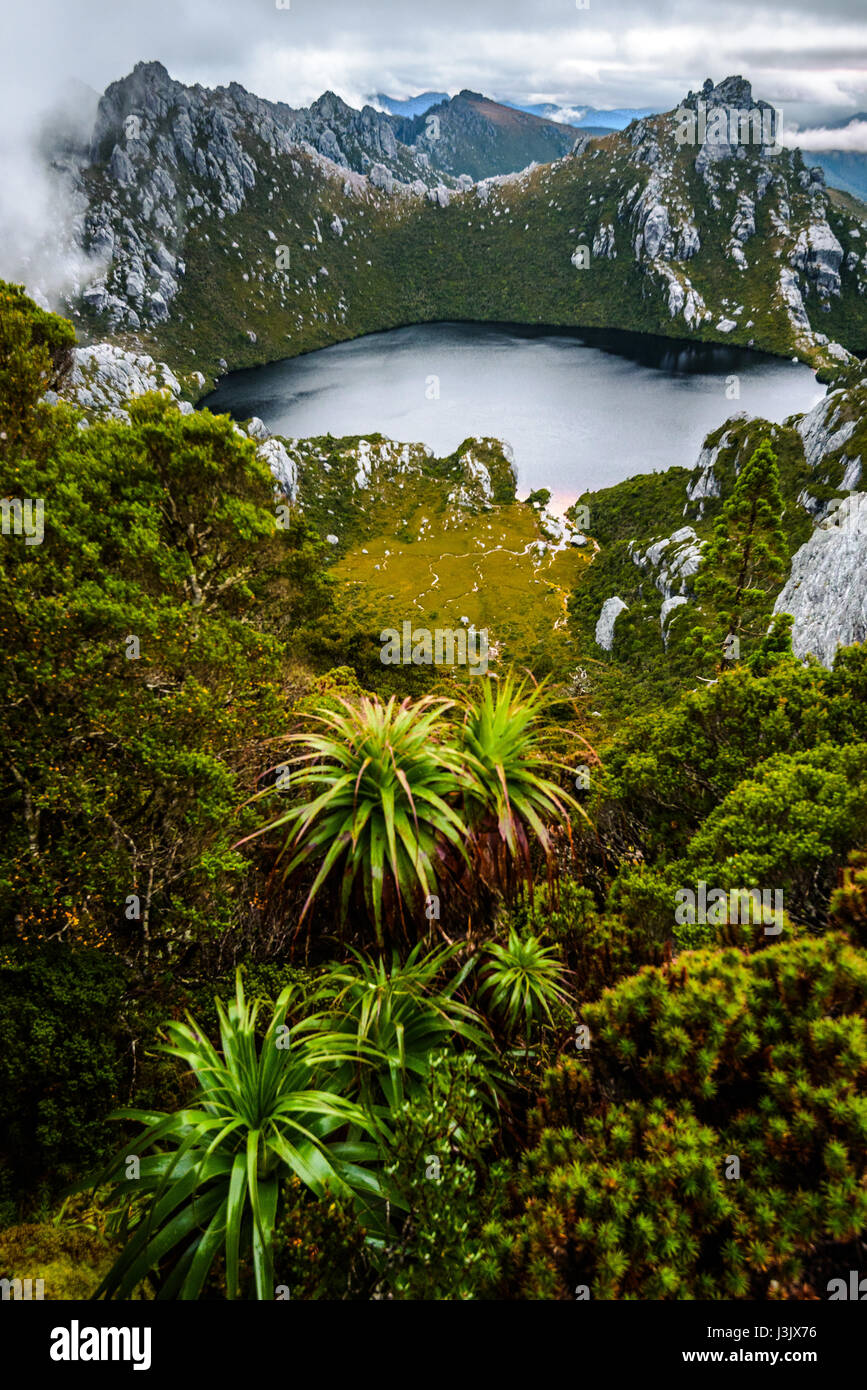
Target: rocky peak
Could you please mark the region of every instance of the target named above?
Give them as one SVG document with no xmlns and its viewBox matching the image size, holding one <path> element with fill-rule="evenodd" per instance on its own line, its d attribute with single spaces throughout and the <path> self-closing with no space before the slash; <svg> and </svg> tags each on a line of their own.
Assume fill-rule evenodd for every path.
<svg viewBox="0 0 867 1390">
<path fill-rule="evenodd" d="M 708 108 L 725 107 L 740 110 L 771 109 L 769 102 L 753 100 L 751 83 L 738 75 L 732 75 L 715 84 L 710 77 L 705 80 L 701 90 L 697 92 L 690 90 L 681 104 L 685 108 L 696 109 L 700 101 Z"/>
<path fill-rule="evenodd" d="M 331 122 L 335 120 L 345 122 L 357 113 L 332 91 L 328 90 L 320 97 L 312 103 L 309 109 L 309 115 Z M 366 107 L 366 111 L 374 108 Z"/>
<path fill-rule="evenodd" d="M 166 117 L 184 90 L 182 84 L 174 81 L 161 62 L 139 62 L 129 75 L 109 85 L 99 101 L 91 146 L 91 160 L 99 159 L 103 144 L 108 137 L 119 139 L 123 132 L 125 119 L 131 114 L 157 121 Z"/>
<path fill-rule="evenodd" d="M 726 78 L 715 86 L 710 78 L 706 79 L 703 85 L 703 95 L 707 105 L 732 105 L 740 108 L 753 106 L 751 83 L 738 75 Z"/>
</svg>

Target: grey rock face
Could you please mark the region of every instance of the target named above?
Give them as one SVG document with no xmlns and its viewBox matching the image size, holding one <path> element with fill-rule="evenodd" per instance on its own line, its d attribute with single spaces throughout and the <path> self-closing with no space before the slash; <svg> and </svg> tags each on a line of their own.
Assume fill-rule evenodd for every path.
<svg viewBox="0 0 867 1390">
<path fill-rule="evenodd" d="M 707 315 L 704 301 L 683 272 L 677 272 L 664 261 L 658 260 L 655 264 L 655 268 L 665 283 L 668 308 L 671 318 L 681 313 L 688 328 L 695 329 Z"/>
<path fill-rule="evenodd" d="M 737 211 L 731 229 L 732 233 L 742 244 L 756 233 L 755 212 L 755 204 L 748 194 L 741 192 L 738 197 Z"/>
<path fill-rule="evenodd" d="M 281 441 L 270 436 L 259 444 L 257 454 L 269 467 L 281 492 L 292 500 L 297 497 L 297 466 L 295 461 L 289 454 Z"/>
<path fill-rule="evenodd" d="M 782 267 L 780 271 L 779 290 L 781 298 L 785 306 L 791 323 L 797 329 L 810 329 L 810 322 L 804 304 L 796 275 L 789 269 Z"/>
<path fill-rule="evenodd" d="M 129 76 L 110 85 L 99 102 L 89 154 L 97 177 L 83 226 L 84 248 L 111 261 L 104 275 L 92 283 L 86 303 L 106 319 L 109 330 L 133 329 L 167 320 L 185 272 L 183 240 L 201 216 L 222 218 L 239 213 L 262 175 L 248 147 L 251 136 L 275 156 L 285 156 L 295 178 L 302 171 L 291 155 L 302 147 L 321 161 L 351 170 L 348 194 L 355 192 L 354 178 L 365 172 L 373 185 L 391 194 L 403 177 L 416 178 L 416 191 L 425 191 L 431 179 L 422 179 L 429 162 L 398 142 L 389 117 L 368 107 L 358 113 L 329 92 L 305 111 L 262 100 L 235 83 L 212 91 L 175 82 L 160 63 L 139 63 Z M 448 194 L 439 175 L 443 192 L 437 199 L 445 205 Z"/>
<path fill-rule="evenodd" d="M 658 255 L 670 233 L 670 226 L 667 208 L 659 202 L 648 212 L 643 224 L 644 251 L 652 259 Z"/>
<path fill-rule="evenodd" d="M 617 255 L 614 226 L 611 222 L 601 224 L 594 238 L 592 245 L 593 256 L 614 259 Z"/>
<path fill-rule="evenodd" d="M 749 144 L 763 151 L 776 134 L 776 115 L 769 103 L 753 100 L 751 84 L 739 76 L 727 78 L 715 86 L 708 78 L 700 94 L 690 92 L 683 105 L 698 110 L 703 105 L 707 123 L 706 136 L 696 157 L 695 168 L 712 190 L 715 186 L 717 169 L 724 161 L 745 160 Z M 762 197 L 764 189 L 757 196 Z"/>
<path fill-rule="evenodd" d="M 855 431 L 858 421 L 854 418 L 837 423 L 839 410 L 845 399 L 845 391 L 840 390 L 832 392 L 798 420 L 795 427 L 803 440 L 805 457 L 808 467 L 815 472 L 825 455 L 843 446 Z"/>
<path fill-rule="evenodd" d="M 839 389 L 831 392 L 810 411 L 799 419 L 795 426 L 803 442 L 805 460 L 813 475 L 812 481 L 800 494 L 798 501 L 818 521 L 824 520 L 835 508 L 839 499 L 823 494 L 823 489 L 832 485 L 837 492 L 850 491 L 860 486 L 862 475 L 862 461 L 860 452 L 848 456 L 844 449 L 857 429 L 861 412 L 861 402 L 849 392 Z M 857 412 L 851 413 L 854 404 Z"/>
<path fill-rule="evenodd" d="M 368 176 L 373 185 L 382 189 L 389 195 L 393 193 L 395 180 L 392 172 L 380 163 L 376 163 L 371 166 Z"/>
<path fill-rule="evenodd" d="M 252 417 L 248 423 L 247 428 L 247 433 L 249 437 L 261 443 L 270 438 L 270 431 L 259 417 Z"/>
<path fill-rule="evenodd" d="M 831 667 L 838 647 L 865 640 L 867 636 L 867 494 L 855 493 L 841 501 L 793 557 L 790 575 L 775 604 L 774 613 L 791 613 L 794 619 L 792 639 L 795 654 L 803 658 L 812 653 L 826 666 Z"/>
<path fill-rule="evenodd" d="M 715 465 L 720 453 L 731 441 L 727 431 L 714 446 L 705 445 L 700 452 L 692 478 L 687 487 L 687 503 L 684 510 L 689 510 L 691 504 L 698 503 L 697 514 L 699 519 L 703 516 L 706 500 L 718 498 L 721 494 L 720 483 L 715 471 Z"/>
<path fill-rule="evenodd" d="M 836 415 L 845 395 L 843 391 L 833 391 L 803 416 L 795 427 L 803 441 L 804 455 L 808 466 L 814 470 L 831 450 L 840 448 L 854 431 L 858 420 L 846 420 L 835 430 Z"/>
<path fill-rule="evenodd" d="M 756 197 L 757 201 L 761 201 L 764 197 L 767 190 L 773 181 L 774 177 L 770 169 L 764 168 L 759 171 L 756 183 Z"/>
<path fill-rule="evenodd" d="M 617 619 L 623 611 L 627 611 L 627 606 L 619 596 L 612 596 L 603 603 L 595 629 L 595 642 L 604 650 L 609 651 L 613 648 L 615 626 Z"/>
<path fill-rule="evenodd" d="M 126 153 L 118 145 L 114 145 L 108 168 L 109 176 L 122 188 L 132 188 L 136 181 L 135 171 L 131 161 Z"/>
<path fill-rule="evenodd" d="M 673 611 L 677 608 L 688 603 L 687 597 L 683 595 L 674 595 L 664 600 L 660 612 L 660 626 L 664 645 L 667 649 L 669 633 L 668 630 L 669 620 Z"/>
<path fill-rule="evenodd" d="M 689 260 L 701 250 L 701 242 L 697 228 L 691 223 L 686 223 L 681 227 L 678 238 L 677 251 L 677 258 L 681 260 Z"/>
<path fill-rule="evenodd" d="M 801 231 L 789 258 L 790 265 L 804 273 L 822 297 L 839 296 L 841 292 L 840 268 L 843 258 L 843 249 L 827 222 L 823 220 Z"/>
</svg>

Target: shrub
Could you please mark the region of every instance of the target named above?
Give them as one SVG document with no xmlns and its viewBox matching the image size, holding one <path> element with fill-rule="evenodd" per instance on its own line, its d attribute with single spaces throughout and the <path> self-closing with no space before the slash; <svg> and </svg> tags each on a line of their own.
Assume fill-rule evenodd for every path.
<svg viewBox="0 0 867 1390">
<path fill-rule="evenodd" d="M 514 1248 L 504 1255 L 505 1269 L 520 1280 L 525 1296 L 536 1298 L 661 1299 L 744 1297 L 746 1287 L 739 1261 L 732 1267 L 716 1257 L 721 1241 L 730 1241 L 735 1204 L 720 1161 L 718 1134 L 695 1118 L 687 1103 L 674 1108 L 659 1100 L 613 1105 L 583 1122 L 581 1133 L 569 1128 L 547 1128 L 537 1148 L 528 1156 L 519 1183 L 526 1211 Z"/>
<path fill-rule="evenodd" d="M 116 1252 L 100 1237 L 84 1230 L 71 1229 L 48 1222 L 20 1224 L 0 1231 L 0 1276 L 12 1279 L 40 1279 L 44 1281 L 43 1298 L 49 1301 L 83 1300 L 91 1298 L 110 1267 Z"/>
<path fill-rule="evenodd" d="M 755 890 L 780 894 L 786 917 L 785 931 L 801 928 L 822 931 L 827 927 L 830 895 L 836 876 L 852 846 L 862 841 L 867 825 L 867 744 L 855 743 L 838 747 L 828 744 L 797 754 L 777 754 L 761 763 L 728 793 L 689 840 L 682 858 L 652 865 L 628 865 L 621 869 L 610 890 L 609 905 L 657 940 L 671 940 L 681 949 L 714 944 L 747 945 L 754 949 L 774 942 L 756 922 L 679 922 L 675 914 L 679 889 L 696 891 L 699 882 L 726 892 Z"/>
<path fill-rule="evenodd" d="M 867 742 L 867 646 L 841 651 L 832 672 L 783 657 L 768 674 L 758 675 L 744 668 L 722 673 L 714 684 L 686 694 L 667 709 L 627 720 L 604 753 L 604 773 L 596 780 L 596 822 L 616 853 L 638 848 L 646 861 L 681 858 L 691 837 L 728 794 L 753 775 L 757 766 L 776 754 L 797 754 L 827 743 Z"/>
<path fill-rule="evenodd" d="M 374 1274 L 370 1265 L 364 1230 L 354 1209 L 340 1200 L 316 1197 L 294 1176 L 283 1185 L 280 1203 L 281 1215 L 275 1226 L 273 1239 L 274 1278 L 283 1298 L 302 1300 L 360 1300 L 369 1298 Z"/>
<path fill-rule="evenodd" d="M 515 1243 L 512 1272 L 525 1296 L 571 1298 L 581 1282 L 594 1297 L 769 1297 L 773 1285 L 810 1284 L 814 1251 L 839 1251 L 867 1230 L 867 958 L 837 934 L 778 945 L 750 957 L 737 950 L 686 952 L 669 969 L 646 968 L 583 1010 L 592 1044 L 580 1060 L 565 1060 L 546 1076 L 535 1127 L 535 1145 L 523 1161 L 519 1181 L 522 1209 L 507 1233 Z"/>
<path fill-rule="evenodd" d="M 602 991 L 646 964 L 659 964 L 663 960 L 665 933 L 656 937 L 642 926 L 619 914 L 616 904 L 612 910 L 600 911 L 592 892 L 570 878 L 562 877 L 554 889 L 544 885 L 532 904 L 524 903 L 513 909 L 509 918 L 521 931 L 531 928 L 557 944 L 564 964 L 572 976 L 574 998 L 582 1004 L 598 997 Z"/>
<path fill-rule="evenodd" d="M 685 884 L 701 879 L 725 889 L 759 887 L 782 890 L 787 915 L 794 921 L 815 928 L 827 925 L 828 900 L 836 874 L 852 847 L 863 840 L 867 827 L 867 743 L 838 746 L 827 744 L 797 755 L 779 754 L 759 765 L 754 774 L 737 785 L 710 815 L 689 843 L 684 862 Z"/>
<path fill-rule="evenodd" d="M 840 876 L 840 882 L 830 901 L 831 920 L 833 925 L 847 932 L 853 941 L 863 947 L 867 947 L 867 854 L 863 850 L 854 852 L 849 857 L 849 863 Z"/>
<path fill-rule="evenodd" d="M 408 1212 L 379 1257 L 381 1294 L 398 1299 L 474 1299 L 484 1297 L 492 1285 L 497 1262 L 488 1231 L 504 1201 L 507 1166 L 502 1162 L 490 1163 L 494 1124 L 486 1111 L 487 1086 L 484 1070 L 471 1053 L 455 1058 L 441 1051 L 431 1057 L 426 1085 L 420 1095 L 397 1110 L 392 1155 L 386 1162 L 385 1173 Z"/>
<path fill-rule="evenodd" d="M 10 1178 L 13 1204 L 17 1190 L 27 1188 L 33 1196 L 40 1185 L 53 1192 L 106 1154 L 105 1116 L 117 1105 L 127 1075 L 122 1002 L 128 974 L 119 963 L 96 951 L 74 951 L 58 943 L 42 943 L 38 948 L 12 947 L 0 951 L 0 1153 Z"/>
<path fill-rule="evenodd" d="M 229 420 L 202 413 L 184 416 L 162 397 L 151 395 L 129 403 L 129 423 L 102 419 L 79 431 L 69 407 L 44 408 L 44 432 L 14 470 L 0 458 L 0 490 L 47 500 L 45 537 L 39 546 L 0 546 L 0 632 L 11 633 L 0 669 L 0 729 L 11 775 L 0 793 L 5 832 L 0 847 L 0 930 L 9 938 L 44 940 L 54 937 L 92 946 L 111 944 L 143 963 L 159 953 L 177 960 L 194 942 L 236 928 L 241 911 L 225 888 L 249 874 L 249 864 L 232 849 L 241 772 L 264 761 L 260 745 L 286 725 L 285 652 L 278 633 L 306 601 L 298 595 L 309 572 L 297 531 L 274 528 L 274 480 L 250 441 L 239 440 Z"/>
</svg>

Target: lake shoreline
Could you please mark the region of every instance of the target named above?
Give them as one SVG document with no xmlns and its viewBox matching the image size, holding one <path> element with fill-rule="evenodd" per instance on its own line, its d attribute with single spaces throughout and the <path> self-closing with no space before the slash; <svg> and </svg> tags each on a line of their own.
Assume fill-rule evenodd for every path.
<svg viewBox="0 0 867 1390">
<path fill-rule="evenodd" d="M 603 339 L 644 341 L 648 344 L 675 350 L 721 350 L 769 362 L 794 362 L 791 355 L 728 342 L 723 338 L 701 339 L 640 332 L 616 327 L 580 326 L 551 323 L 528 323 L 523 321 L 451 318 L 414 320 L 334 340 L 334 342 L 269 359 L 250 366 L 232 368 L 215 379 L 215 387 L 205 392 L 194 401 L 195 409 L 209 409 L 209 401 L 227 380 L 286 363 L 307 359 L 335 348 L 358 342 L 383 338 L 406 329 L 436 327 L 455 325 L 506 332 L 530 338 L 559 337 L 585 342 L 604 351 Z M 810 370 L 815 378 L 817 372 L 806 359 L 796 358 L 797 362 Z"/>
<path fill-rule="evenodd" d="M 561 512 L 582 493 L 676 465 L 693 467 L 706 436 L 732 416 L 744 413 L 778 422 L 811 409 L 825 394 L 811 367 L 733 344 L 703 343 L 620 330 L 595 330 L 452 320 L 373 333 L 261 367 L 244 368 L 226 375 L 198 406 L 242 419 L 259 416 L 272 433 L 288 438 L 357 438 L 379 434 L 402 443 L 424 443 L 438 458 L 449 457 L 466 439 L 492 437 L 506 442 L 514 453 L 520 491 L 548 488 L 553 510 Z"/>
</svg>

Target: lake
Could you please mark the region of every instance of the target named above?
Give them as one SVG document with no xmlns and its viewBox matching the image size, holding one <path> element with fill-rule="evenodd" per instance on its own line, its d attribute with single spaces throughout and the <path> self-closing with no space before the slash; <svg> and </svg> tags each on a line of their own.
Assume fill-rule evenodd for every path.
<svg viewBox="0 0 867 1390">
<path fill-rule="evenodd" d="M 427 443 L 439 457 L 450 454 L 469 435 L 487 435 L 508 441 L 514 452 L 521 496 L 538 487 L 551 489 L 553 509 L 562 509 L 584 490 L 605 487 L 638 473 L 694 464 L 705 435 L 732 415 L 743 411 L 781 423 L 788 415 L 808 410 L 825 394 L 808 366 L 734 347 L 707 345 L 609 330 L 558 331 L 507 325 L 440 323 L 413 326 L 366 336 L 291 359 L 227 374 L 201 405 L 241 420 L 258 415 L 272 432 L 292 437 L 381 433 L 399 441 Z"/>
</svg>

